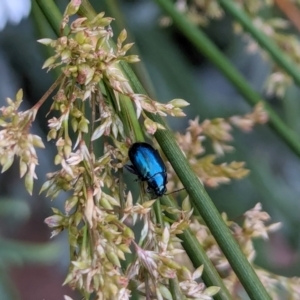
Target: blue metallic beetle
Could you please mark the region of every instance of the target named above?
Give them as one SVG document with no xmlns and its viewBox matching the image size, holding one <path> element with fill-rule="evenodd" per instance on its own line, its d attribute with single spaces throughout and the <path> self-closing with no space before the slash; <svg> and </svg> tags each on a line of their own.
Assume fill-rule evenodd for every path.
<svg viewBox="0 0 300 300">
<path fill-rule="evenodd" d="M 164 163 L 157 150 L 147 143 L 138 142 L 131 145 L 128 152 L 129 157 L 132 165 L 125 165 L 126 169 L 132 173 L 138 176 L 139 180 L 148 182 L 147 192 L 152 192 L 158 197 L 162 196 L 166 191 L 167 177 L 166 168 Z"/>
</svg>

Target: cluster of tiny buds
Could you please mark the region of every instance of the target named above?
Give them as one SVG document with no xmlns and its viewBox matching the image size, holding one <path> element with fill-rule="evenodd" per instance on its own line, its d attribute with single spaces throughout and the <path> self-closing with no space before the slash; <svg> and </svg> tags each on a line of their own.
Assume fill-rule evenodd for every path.
<svg viewBox="0 0 300 300">
<path fill-rule="evenodd" d="M 254 239 L 261 238 L 265 240 L 269 238 L 269 234 L 276 231 L 281 228 L 281 223 L 275 223 L 268 225 L 271 219 L 269 214 L 262 210 L 262 206 L 261 203 L 257 203 L 254 207 L 243 214 L 241 225 L 233 221 L 229 220 L 225 213 L 222 214 L 223 219 L 231 231 L 249 261 L 253 263 L 256 253 L 253 242 Z M 226 274 L 224 281 L 231 295 L 238 295 L 242 290 L 242 286 L 223 253 L 212 236 L 207 226 L 198 218 L 193 216 L 191 219 L 190 227 L 219 272 Z M 279 295 L 284 292 L 292 299 L 297 299 L 299 295 L 299 287 L 297 286 L 299 283 L 299 278 L 287 278 L 273 274 L 255 265 L 253 265 L 253 268 L 273 299 L 283 299 Z"/>
<path fill-rule="evenodd" d="M 33 182 L 37 177 L 35 171 L 35 169 L 38 164 L 38 159 L 35 148 L 43 148 L 45 147 L 40 137 L 30 133 L 31 124 L 34 120 L 37 112 L 35 107 L 24 112 L 18 110 L 23 100 L 23 93 L 20 89 L 16 95 L 16 100 L 14 101 L 8 97 L 7 100 L 8 106 L 0 108 L 0 127 L 2 128 L 0 131 L 0 163 L 2 166 L 2 173 L 9 169 L 12 165 L 16 157 L 19 157 L 19 161 L 20 177 L 25 176 L 25 186 L 28 192 L 32 195 L 33 186 Z"/>
<path fill-rule="evenodd" d="M 56 40 L 48 39 L 42 39 L 38 42 L 54 48 L 56 54 L 46 60 L 43 67 L 50 70 L 59 66 L 63 66 L 62 70 L 65 76 L 64 80 L 64 86 L 72 90 L 72 94 L 64 95 L 61 98 L 57 96 L 54 106 L 62 111 L 67 108 L 66 99 L 69 104 L 78 99 L 84 100 L 92 98 L 95 95 L 101 95 L 105 94 L 103 87 L 98 83 L 102 81 L 114 90 L 115 101 L 118 103 L 124 99 L 121 97 L 127 97 L 132 100 L 136 107 L 137 118 L 142 114 L 144 118 L 144 124 L 148 133 L 153 134 L 159 129 L 165 129 L 162 125 L 153 121 L 147 116 L 145 112 L 156 114 L 163 116 L 167 115 L 176 116 L 186 116 L 181 109 L 190 104 L 182 99 L 175 99 L 165 104 L 157 102 L 145 95 L 135 93 L 123 73 L 120 62 L 134 63 L 140 61 L 136 55 L 127 55 L 128 50 L 132 47 L 133 43 L 124 44 L 127 37 L 126 30 L 122 30 L 117 39 L 117 44 L 115 48 L 111 44 L 112 31 L 110 25 L 112 18 L 104 17 L 104 13 L 100 13 L 94 19 L 90 21 L 85 18 L 76 19 L 71 25 L 69 34 Z M 96 139 L 102 131 L 98 130 L 94 137 Z M 74 79 L 77 85 L 74 87 Z"/>
<path fill-rule="evenodd" d="M 254 107 L 253 111 L 241 116 L 233 116 L 227 119 L 219 118 L 209 120 L 207 119 L 200 123 L 198 117 L 193 120 L 189 121 L 189 126 L 184 134 L 178 133 L 175 136 L 178 143 L 200 181 L 209 187 L 216 187 L 221 184 L 228 183 L 233 179 L 242 179 L 250 172 L 245 167 L 245 162 L 234 162 L 217 164 L 216 165 L 215 160 L 227 152 L 234 150 L 230 143 L 234 139 L 231 133 L 233 125 L 234 126 L 245 132 L 251 131 L 256 124 L 265 124 L 268 120 L 268 116 L 261 102 L 260 103 Z M 169 189 L 179 189 L 182 187 L 174 171 L 170 167 L 169 171 Z M 204 141 L 211 142 L 214 153 L 206 153 L 206 149 L 204 146 Z"/>
</svg>

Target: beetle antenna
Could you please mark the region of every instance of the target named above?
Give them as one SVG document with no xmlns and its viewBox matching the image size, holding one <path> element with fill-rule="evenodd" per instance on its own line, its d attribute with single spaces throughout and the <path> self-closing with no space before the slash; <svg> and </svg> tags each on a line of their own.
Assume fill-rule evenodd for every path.
<svg viewBox="0 0 300 300">
<path fill-rule="evenodd" d="M 168 195 L 181 191 L 186 189 L 184 188 L 180 189 L 179 189 L 166 194 L 163 195 Z"/>
</svg>

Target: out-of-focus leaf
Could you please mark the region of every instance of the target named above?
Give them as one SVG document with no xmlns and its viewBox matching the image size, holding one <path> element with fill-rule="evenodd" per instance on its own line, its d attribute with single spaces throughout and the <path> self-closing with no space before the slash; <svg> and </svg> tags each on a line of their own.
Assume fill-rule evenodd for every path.
<svg viewBox="0 0 300 300">
<path fill-rule="evenodd" d="M 46 243 L 42 244 L 34 243 L 29 243 L 0 238 L 0 266 L 6 266 L 12 264 L 21 264 L 27 262 L 31 262 L 43 264 L 47 264 L 53 262 L 58 258 L 60 251 L 59 244 L 55 243 Z"/>
<path fill-rule="evenodd" d="M 20 298 L 15 288 L 6 271 L 1 269 L 0 270 L 0 299 L 11 300 L 19 300 Z"/>
<path fill-rule="evenodd" d="M 30 215 L 30 208 L 27 202 L 20 200 L 5 198 L 0 198 L 0 217 L 4 217 L 8 216 L 10 218 L 18 220 L 27 220 Z"/>
</svg>

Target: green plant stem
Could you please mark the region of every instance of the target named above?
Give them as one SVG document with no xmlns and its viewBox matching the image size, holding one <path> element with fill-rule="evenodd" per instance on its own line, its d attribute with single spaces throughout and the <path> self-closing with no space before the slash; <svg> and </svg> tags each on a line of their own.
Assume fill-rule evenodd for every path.
<svg viewBox="0 0 300 300">
<path fill-rule="evenodd" d="M 116 27 L 120 33 L 122 29 L 127 27 L 126 24 L 126 20 L 119 4 L 119 0 L 105 0 L 106 6 L 108 10 L 106 13 L 110 15 L 113 15 L 115 19 Z M 133 70 L 139 79 L 140 81 L 147 91 L 148 94 L 153 98 L 155 94 L 155 90 L 152 84 L 151 80 L 144 64 L 142 60 L 137 64 L 133 64 L 132 67 Z M 140 56 L 138 47 L 134 44 L 132 48 L 129 50 L 128 54 L 134 54 Z M 129 33 L 131 32 L 127 32 L 127 39 L 131 42 L 135 42 L 133 36 Z"/>
<path fill-rule="evenodd" d="M 229 13 L 232 16 L 241 24 L 243 28 L 251 34 L 255 41 L 259 43 L 261 47 L 265 49 L 278 65 L 293 78 L 297 85 L 300 85 L 300 74 L 298 65 L 290 59 L 290 57 L 285 54 L 277 45 L 272 39 L 268 37 L 265 33 L 254 26 L 252 21 L 246 14 L 242 9 L 239 9 L 234 1 L 228 0 L 217 0 L 225 11 Z"/>
<path fill-rule="evenodd" d="M 186 229 L 183 233 L 177 236 L 182 240 L 182 245 L 193 264 L 195 268 L 204 265 L 204 271 L 201 277 L 207 286 L 217 286 L 221 288 L 218 294 L 214 296 L 214 300 L 230 300 L 232 299 L 228 291 L 214 266 L 211 261 L 208 257 L 202 246 L 197 239 L 190 229 Z M 165 196 L 161 198 L 161 202 L 166 206 L 175 208 L 179 209 L 171 199 Z M 176 222 L 179 217 L 174 214 L 167 214 L 168 218 Z"/>
<path fill-rule="evenodd" d="M 88 0 L 82 0 L 81 3 L 81 5 L 78 12 L 81 15 L 86 17 L 90 20 L 92 20 L 96 15 L 96 13 L 93 7 Z"/>
<path fill-rule="evenodd" d="M 176 278 L 169 280 L 169 288 L 172 295 L 172 300 L 184 300 L 187 298 L 183 295 L 182 294 L 179 285 L 178 279 Z"/>
<path fill-rule="evenodd" d="M 43 13 L 46 17 L 46 18 L 53 30 L 56 34 L 58 36 L 60 36 L 60 26 L 62 19 L 62 15 L 60 11 L 56 5 L 53 1 L 41 0 L 34 0 L 38 5 Z"/>
<path fill-rule="evenodd" d="M 184 298 L 181 292 L 177 278 L 169 279 L 169 284 L 170 290 L 172 297 L 173 300 L 182 300 L 186 299 Z M 153 205 L 153 209 L 155 214 L 156 220 L 156 221 L 160 226 L 162 230 L 164 227 L 163 215 L 162 213 L 160 201 L 157 200 Z"/>
<path fill-rule="evenodd" d="M 193 172 L 178 146 L 174 141 L 174 138 L 170 132 L 166 130 L 164 131 L 159 130 L 155 135 L 156 138 L 177 175 L 180 179 L 190 197 L 194 206 L 197 208 L 206 224 L 215 238 L 220 247 L 251 299 L 270 299 L 270 297 L 251 266 L 241 250 L 239 246 L 221 217 L 210 198 L 196 176 Z M 158 122 L 159 118 L 155 116 L 153 120 Z"/>
<path fill-rule="evenodd" d="M 169 0 L 155 0 L 159 5 L 172 19 L 174 24 L 191 42 L 194 46 L 216 66 L 235 87 L 250 105 L 254 105 L 262 101 L 269 116 L 269 123 L 278 135 L 290 148 L 294 153 L 300 157 L 300 141 L 298 135 L 286 125 L 276 113 L 248 83 L 243 76 L 211 41 L 200 28 L 197 27 L 189 21 L 188 21 L 186 17 L 177 11 Z M 221 2 L 230 2 L 225 0 Z M 281 56 L 284 56 L 283 52 Z"/>
</svg>

